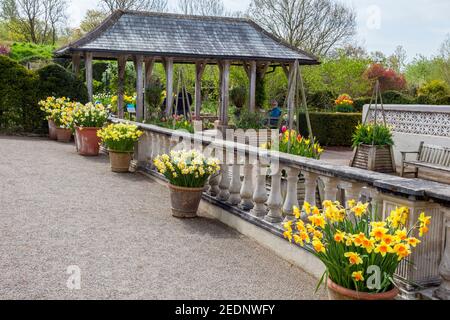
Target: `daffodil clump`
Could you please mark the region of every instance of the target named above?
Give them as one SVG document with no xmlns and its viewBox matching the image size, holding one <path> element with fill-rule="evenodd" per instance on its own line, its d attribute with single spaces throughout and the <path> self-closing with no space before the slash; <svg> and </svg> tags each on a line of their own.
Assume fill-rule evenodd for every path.
<svg viewBox="0 0 450 320">
<path fill-rule="evenodd" d="M 319 159 L 324 150 L 323 149 L 318 142 L 313 143 L 313 141 L 302 136 L 294 130 L 289 130 L 283 125 L 281 132 L 278 143 L 269 143 L 261 145 L 262 148 L 268 149 L 277 150 L 281 152 L 288 153 L 304 157 Z"/>
<path fill-rule="evenodd" d="M 73 130 L 73 114 L 74 108 L 79 104 L 76 102 L 70 101 L 70 99 L 65 97 L 57 98 L 53 97 L 49 97 L 45 100 L 41 100 L 39 103 L 40 108 L 46 113 L 46 119 L 54 121 L 56 126 L 61 128 Z"/>
<path fill-rule="evenodd" d="M 132 152 L 134 148 L 134 144 L 138 141 L 143 132 L 139 130 L 137 126 L 132 124 L 124 123 L 119 123 L 115 124 L 111 124 L 103 128 L 97 132 L 97 136 L 101 139 L 103 144 L 111 151 L 126 152 Z"/>
<path fill-rule="evenodd" d="M 106 122 L 108 118 L 108 112 L 106 108 L 101 104 L 95 104 L 89 103 L 85 105 L 81 104 L 77 104 L 74 109 L 73 114 L 73 118 L 74 126 L 80 127 L 91 128 L 97 128 L 102 127 Z"/>
<path fill-rule="evenodd" d="M 172 185 L 183 187 L 199 188 L 203 187 L 210 176 L 217 173 L 220 169 L 219 160 L 215 158 L 207 158 L 201 153 L 195 150 L 172 151 L 169 155 L 165 154 L 157 157 L 154 159 L 154 163 L 159 172 L 165 176 Z"/>
<path fill-rule="evenodd" d="M 409 209 L 405 207 L 395 208 L 384 221 L 377 221 L 373 219 L 367 203 L 356 202 L 351 199 L 345 208 L 338 202 L 324 201 L 322 210 L 305 202 L 302 209 L 294 207 L 295 221 L 290 221 L 284 224 L 284 235 L 289 241 L 297 243 L 316 256 L 324 263 L 326 270 L 319 284 L 327 277 L 340 286 L 362 292 L 376 293 L 388 291 L 393 288 L 393 276 L 400 262 L 408 257 L 413 249 L 421 242 L 420 238 L 426 234 L 432 218 L 421 213 L 419 219 L 411 228 L 407 229 Z M 381 273 L 380 288 L 369 288 L 366 281 L 372 274 L 370 266 L 378 266 Z M 303 212 L 303 220 L 300 218 Z"/>
<path fill-rule="evenodd" d="M 111 110 L 112 112 L 117 113 L 118 111 L 118 97 L 119 96 L 115 95 L 110 98 Z M 133 96 L 125 94 L 123 100 L 124 98 L 124 104 L 125 106 L 129 104 L 136 105 L 136 95 L 133 95 Z"/>
</svg>

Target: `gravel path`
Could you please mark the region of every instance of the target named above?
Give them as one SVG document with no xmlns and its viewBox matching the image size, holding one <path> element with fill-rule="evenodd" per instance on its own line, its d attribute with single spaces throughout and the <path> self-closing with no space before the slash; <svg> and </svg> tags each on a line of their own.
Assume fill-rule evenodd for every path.
<svg viewBox="0 0 450 320">
<path fill-rule="evenodd" d="M 315 299 L 326 298 L 323 290 L 314 296 L 316 280 L 301 270 L 289 264 L 258 244 L 217 221 L 205 218 L 190 220 L 180 220 L 170 217 L 168 192 L 165 187 L 139 174 L 115 174 L 110 172 L 108 159 L 104 156 L 89 158 L 77 155 L 73 145 L 35 138 L 0 137 L 0 298 L 5 299 Z M 81 290 L 70 290 L 67 286 L 67 268 L 72 264 L 81 269 Z"/>
</svg>

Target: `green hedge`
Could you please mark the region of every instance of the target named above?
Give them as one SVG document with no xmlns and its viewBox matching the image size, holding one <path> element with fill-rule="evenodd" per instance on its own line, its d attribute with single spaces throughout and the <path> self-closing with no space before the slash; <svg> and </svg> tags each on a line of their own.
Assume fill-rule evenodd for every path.
<svg viewBox="0 0 450 320">
<path fill-rule="evenodd" d="M 47 131 L 47 127 L 43 112 L 39 109 L 38 101 L 44 99 L 48 96 L 54 96 L 58 97 L 65 96 L 77 101 L 84 103 L 88 101 L 87 90 L 83 82 L 59 65 L 49 65 L 35 72 L 30 71 L 15 61 L 5 56 L 0 56 L 0 130 L 8 132 L 27 132 L 44 133 Z"/>
<path fill-rule="evenodd" d="M 310 113 L 310 117 L 313 134 L 318 141 L 324 146 L 352 146 L 352 135 L 356 127 L 362 120 L 362 113 L 330 113 L 315 112 Z M 300 133 L 304 136 L 309 136 L 305 114 L 301 112 L 299 119 L 299 123 Z"/>
<path fill-rule="evenodd" d="M 0 56 L 0 131 L 40 131 L 42 128 L 42 120 L 44 115 L 36 105 L 37 89 L 38 80 L 37 76 L 18 63 L 5 56 Z"/>
</svg>

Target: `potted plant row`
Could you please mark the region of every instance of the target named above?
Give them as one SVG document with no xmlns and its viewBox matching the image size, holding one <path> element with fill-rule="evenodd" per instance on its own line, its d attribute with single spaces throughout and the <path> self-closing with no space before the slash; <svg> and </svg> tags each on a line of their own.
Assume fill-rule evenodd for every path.
<svg viewBox="0 0 450 320">
<path fill-rule="evenodd" d="M 189 218 L 196 217 L 202 195 L 206 182 L 211 175 L 216 174 L 219 170 L 219 160 L 214 158 L 207 158 L 201 153 L 195 150 L 186 151 L 186 150 L 180 151 L 173 151 L 169 154 L 164 154 L 155 158 L 154 163 L 159 172 L 165 176 L 169 181 L 170 196 L 173 216 L 180 218 Z"/>
<path fill-rule="evenodd" d="M 373 219 L 375 215 L 369 208 L 369 204 L 350 200 L 345 208 L 338 202 L 324 201 L 322 210 L 305 202 L 302 209 L 294 207 L 295 220 L 284 224 L 284 237 L 303 247 L 322 261 L 326 269 L 319 283 L 318 288 L 323 282 L 327 283 L 329 299 L 334 300 L 381 300 L 394 299 L 399 293 L 394 281 L 394 274 L 399 264 L 410 256 L 415 247 L 421 243 L 419 239 L 427 233 L 432 218 L 421 213 L 417 222 L 409 230 L 407 224 L 410 209 L 403 207 L 394 209 L 385 220 Z"/>
<path fill-rule="evenodd" d="M 136 125 L 125 123 L 113 123 L 97 131 L 97 135 L 106 147 L 108 151 L 110 159 L 111 169 L 114 172 L 128 172 L 135 144 L 143 133 Z"/>
</svg>

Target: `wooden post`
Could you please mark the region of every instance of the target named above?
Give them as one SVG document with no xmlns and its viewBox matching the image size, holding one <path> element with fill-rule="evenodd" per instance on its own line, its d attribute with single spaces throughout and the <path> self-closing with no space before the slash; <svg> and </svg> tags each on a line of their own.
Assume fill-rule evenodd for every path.
<svg viewBox="0 0 450 320">
<path fill-rule="evenodd" d="M 228 115 L 229 95 L 229 84 L 230 76 L 229 78 L 230 68 L 230 61 L 225 59 L 222 63 L 221 82 L 221 108 L 220 119 L 221 125 L 226 126 L 228 123 Z"/>
<path fill-rule="evenodd" d="M 206 62 L 196 62 L 195 87 L 195 119 L 198 120 L 200 119 L 200 114 L 202 102 L 201 89 L 201 83 L 203 74 L 206 66 Z"/>
<path fill-rule="evenodd" d="M 173 110 L 172 111 L 173 105 L 173 58 L 167 58 L 163 60 L 166 76 L 166 115 L 170 117 Z"/>
<path fill-rule="evenodd" d="M 149 57 L 145 58 L 144 59 L 145 66 L 144 89 L 145 87 L 144 96 L 144 119 L 147 119 L 149 115 L 148 106 L 149 108 L 148 103 L 145 98 L 146 96 L 146 91 L 149 87 L 150 83 L 152 79 L 152 76 L 154 64 L 154 59 L 153 57 L 147 58 Z"/>
<path fill-rule="evenodd" d="M 249 98 L 249 110 L 250 112 L 254 112 L 256 108 L 256 86 L 257 68 L 256 61 L 251 61 L 250 63 L 249 78 L 250 85 Z"/>
<path fill-rule="evenodd" d="M 80 62 L 81 58 L 79 53 L 74 53 L 72 57 L 72 71 L 77 77 L 79 76 L 80 66 Z"/>
<path fill-rule="evenodd" d="M 136 120 L 139 122 L 143 120 L 144 116 L 144 84 L 143 61 L 143 56 L 141 55 L 137 55 L 134 59 L 136 75 Z"/>
<path fill-rule="evenodd" d="M 85 55 L 85 60 L 86 80 L 86 84 L 88 93 L 88 97 L 90 102 L 93 102 L 93 68 L 92 64 L 93 60 L 93 54 L 90 52 L 86 52 Z"/>
<path fill-rule="evenodd" d="M 124 84 L 126 67 L 127 57 L 122 55 L 123 56 L 119 56 L 118 61 L 118 97 L 117 101 L 118 109 L 118 114 L 119 118 L 124 118 Z"/>
</svg>

